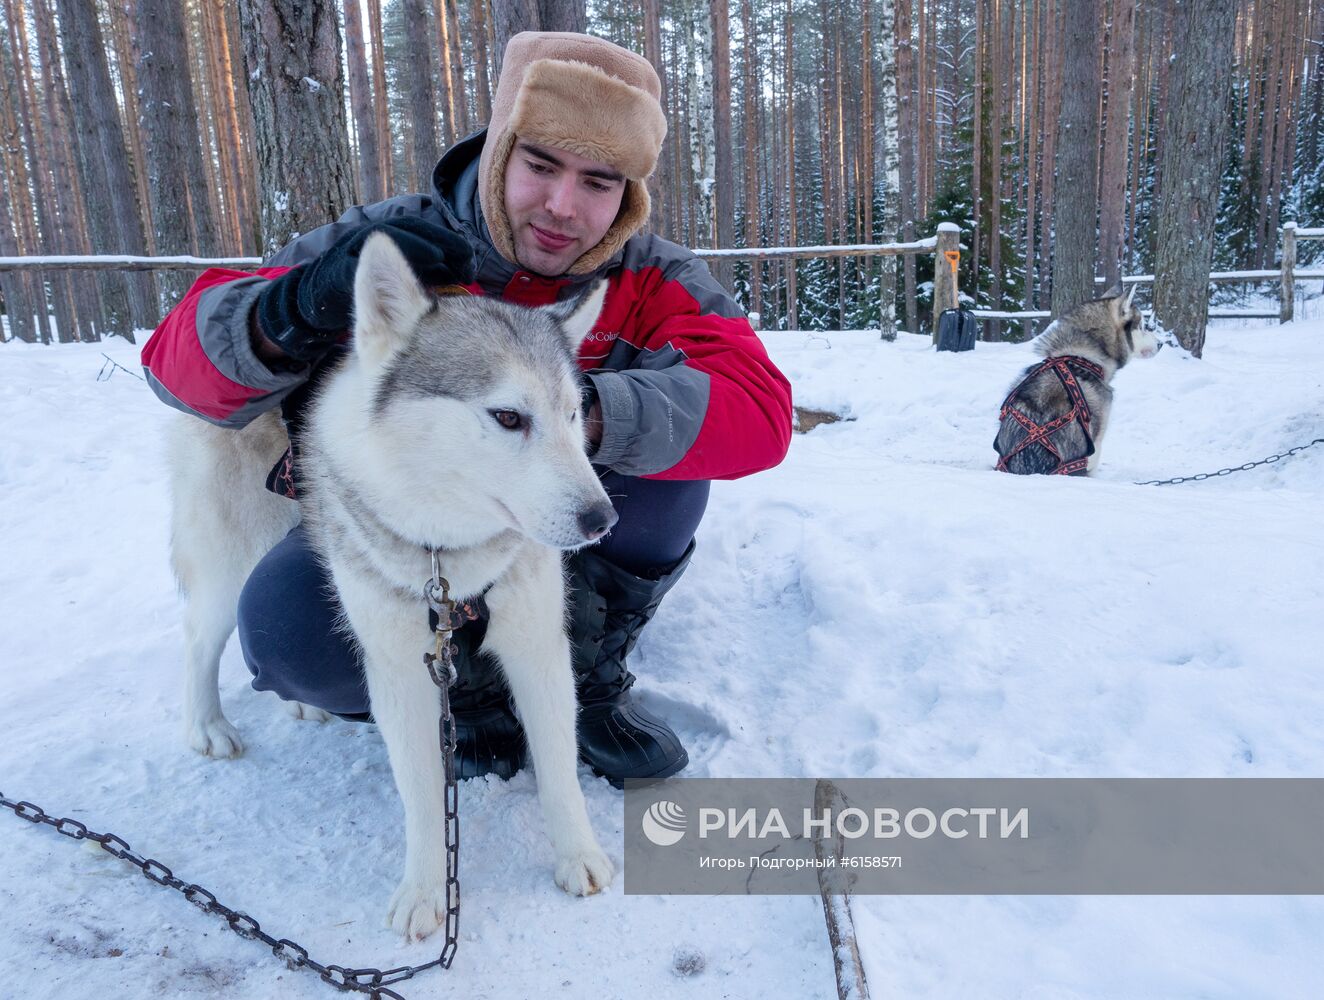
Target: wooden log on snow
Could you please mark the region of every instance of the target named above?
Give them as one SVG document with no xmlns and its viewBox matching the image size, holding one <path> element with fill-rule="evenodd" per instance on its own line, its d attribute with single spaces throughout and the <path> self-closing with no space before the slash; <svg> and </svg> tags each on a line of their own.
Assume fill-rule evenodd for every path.
<svg viewBox="0 0 1324 1000">
<path fill-rule="evenodd" d="M 818 867 L 818 879 L 830 946 L 832 950 L 839 1000 L 868 1000 L 869 994 L 849 902 L 849 881 L 845 869 L 839 865 L 845 847 L 840 836 L 834 837 L 830 847 L 822 833 L 815 832 L 815 853 L 821 864 L 830 854 L 838 861 L 834 867 Z M 820 817 L 835 811 L 835 803 L 843 801 L 838 789 L 830 780 L 820 779 L 815 788 L 815 815 Z"/>
</svg>

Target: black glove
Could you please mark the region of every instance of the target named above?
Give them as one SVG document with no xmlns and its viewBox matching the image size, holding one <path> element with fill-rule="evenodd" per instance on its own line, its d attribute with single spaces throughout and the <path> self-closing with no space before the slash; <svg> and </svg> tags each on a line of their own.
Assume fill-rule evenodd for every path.
<svg viewBox="0 0 1324 1000">
<path fill-rule="evenodd" d="M 350 326 L 355 273 L 361 248 L 372 233 L 382 232 L 392 238 L 423 285 L 431 286 L 472 283 L 475 273 L 473 254 L 465 237 L 416 217 L 405 217 L 374 223 L 346 234 L 316 258 L 270 281 L 256 299 L 256 318 L 262 333 L 288 356 L 302 362 L 312 362 L 324 356 Z"/>
</svg>

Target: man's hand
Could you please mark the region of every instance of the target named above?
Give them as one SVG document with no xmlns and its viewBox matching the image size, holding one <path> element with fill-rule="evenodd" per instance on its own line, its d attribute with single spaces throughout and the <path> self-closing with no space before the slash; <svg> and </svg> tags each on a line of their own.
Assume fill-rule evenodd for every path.
<svg viewBox="0 0 1324 1000">
<path fill-rule="evenodd" d="M 258 356 L 268 363 L 286 358 L 307 364 L 323 357 L 351 325 L 354 279 L 361 249 L 369 236 L 380 231 L 392 238 L 419 279 L 426 286 L 468 284 L 474 280 L 474 257 L 465 237 L 413 216 L 370 224 L 345 235 L 314 260 L 271 281 L 258 296 L 254 313 L 253 343 Z"/>
<path fill-rule="evenodd" d="M 601 404 L 595 399 L 584 415 L 585 436 L 590 448 L 595 450 L 601 442 L 603 428 L 602 423 Z"/>
</svg>

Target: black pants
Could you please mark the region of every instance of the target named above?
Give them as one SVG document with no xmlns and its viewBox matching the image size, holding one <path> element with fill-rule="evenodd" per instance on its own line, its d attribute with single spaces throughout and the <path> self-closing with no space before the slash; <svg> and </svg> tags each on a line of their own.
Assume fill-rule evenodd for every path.
<svg viewBox="0 0 1324 1000">
<path fill-rule="evenodd" d="M 300 526 L 295 528 L 255 567 L 241 595 L 238 611 L 238 630 L 243 654 L 257 690 L 276 692 L 283 699 L 303 702 L 339 715 L 362 715 L 368 711 L 368 692 L 357 653 L 348 636 L 334 626 L 340 611 L 328 576 L 314 555 Z M 668 481 L 634 478 L 606 472 L 601 479 L 620 519 L 609 535 L 596 545 L 599 555 L 637 576 L 672 566 L 682 557 L 707 507 L 709 481 Z"/>
</svg>

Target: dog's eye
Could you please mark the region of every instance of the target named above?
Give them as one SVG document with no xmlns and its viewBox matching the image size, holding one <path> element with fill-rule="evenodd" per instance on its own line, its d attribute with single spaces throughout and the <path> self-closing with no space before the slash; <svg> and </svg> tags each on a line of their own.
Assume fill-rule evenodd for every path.
<svg viewBox="0 0 1324 1000">
<path fill-rule="evenodd" d="M 522 416 L 516 411 L 512 410 L 495 410 L 491 412 L 493 417 L 500 426 L 508 430 L 521 430 L 526 426 L 526 422 Z"/>
</svg>

